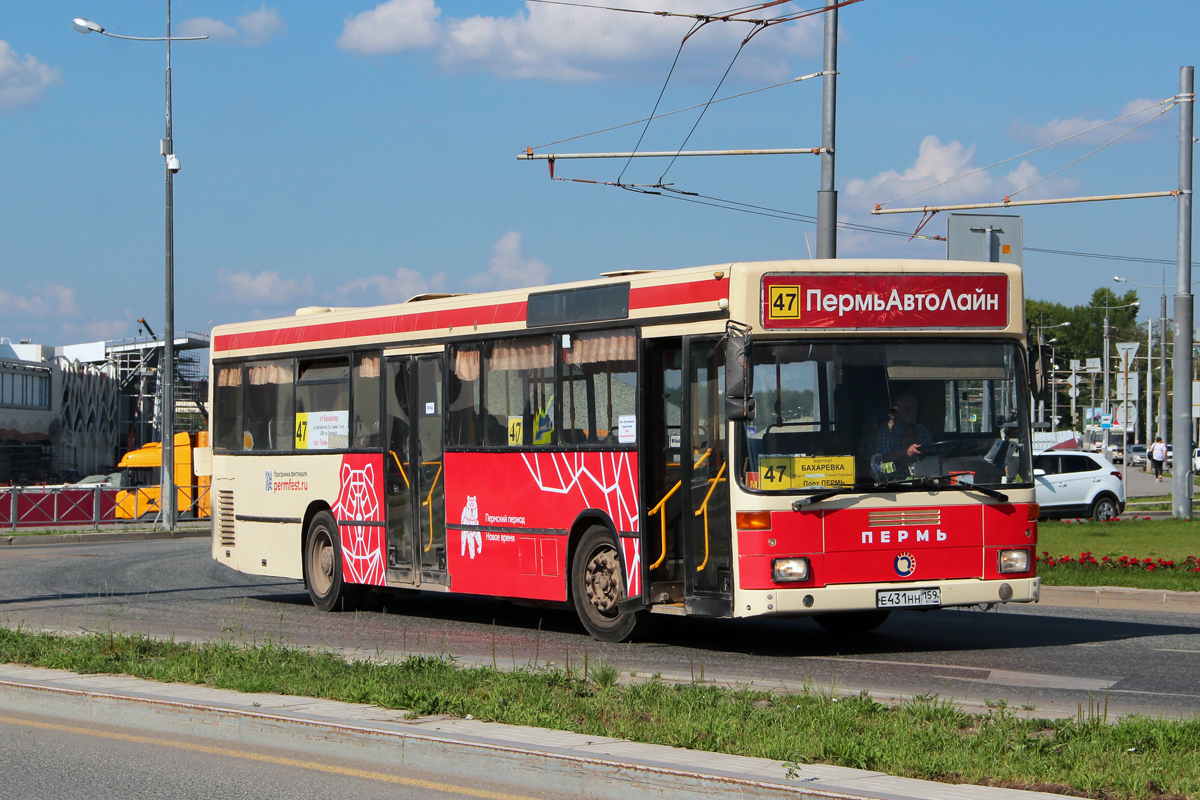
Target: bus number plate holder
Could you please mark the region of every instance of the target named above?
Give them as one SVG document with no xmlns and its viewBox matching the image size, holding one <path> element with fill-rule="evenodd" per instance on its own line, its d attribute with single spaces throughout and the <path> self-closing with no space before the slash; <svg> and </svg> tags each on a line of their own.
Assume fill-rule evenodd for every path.
<svg viewBox="0 0 1200 800">
<path fill-rule="evenodd" d="M 903 590 L 878 590 L 876 594 L 877 608 L 920 607 L 941 606 L 940 587 L 926 587 Z"/>
</svg>

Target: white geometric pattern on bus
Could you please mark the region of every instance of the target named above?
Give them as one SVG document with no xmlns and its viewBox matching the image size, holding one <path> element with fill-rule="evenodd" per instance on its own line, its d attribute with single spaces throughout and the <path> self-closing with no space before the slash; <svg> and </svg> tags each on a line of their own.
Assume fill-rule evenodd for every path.
<svg viewBox="0 0 1200 800">
<path fill-rule="evenodd" d="M 386 571 L 384 556 L 385 528 L 380 526 L 340 525 L 340 532 L 343 560 L 344 580 L 348 583 L 358 584 L 385 585 Z M 359 465 L 346 463 L 355 457 L 345 456 L 341 468 L 339 496 L 334 510 L 338 521 L 381 521 L 381 509 L 374 465 L 369 462 Z"/>
<path fill-rule="evenodd" d="M 639 526 L 637 480 L 636 471 L 631 464 L 629 452 L 590 452 L 556 453 L 538 452 L 521 454 L 525 464 L 541 491 L 568 496 L 577 491 L 583 504 L 581 508 L 604 508 L 620 531 L 638 532 Z"/>
</svg>

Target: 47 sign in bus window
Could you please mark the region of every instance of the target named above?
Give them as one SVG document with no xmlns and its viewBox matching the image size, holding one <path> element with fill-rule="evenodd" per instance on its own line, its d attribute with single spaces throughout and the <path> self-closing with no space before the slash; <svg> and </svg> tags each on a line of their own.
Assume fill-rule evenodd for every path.
<svg viewBox="0 0 1200 800">
<path fill-rule="evenodd" d="M 768 308 L 768 319 L 800 319 L 800 287 L 796 285 L 773 285 L 769 287 Z"/>
</svg>

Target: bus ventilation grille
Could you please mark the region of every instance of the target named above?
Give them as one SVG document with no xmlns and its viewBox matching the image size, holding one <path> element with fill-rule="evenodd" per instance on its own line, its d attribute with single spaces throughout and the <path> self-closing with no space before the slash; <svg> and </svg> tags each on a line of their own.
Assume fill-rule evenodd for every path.
<svg viewBox="0 0 1200 800">
<path fill-rule="evenodd" d="M 902 510 L 872 511 L 868 512 L 868 525 L 872 527 L 891 526 L 940 525 L 940 509 L 906 509 Z"/>
<path fill-rule="evenodd" d="M 235 545 L 235 524 L 233 490 L 218 490 L 217 498 L 218 533 L 221 546 L 226 547 L 231 547 Z"/>
</svg>

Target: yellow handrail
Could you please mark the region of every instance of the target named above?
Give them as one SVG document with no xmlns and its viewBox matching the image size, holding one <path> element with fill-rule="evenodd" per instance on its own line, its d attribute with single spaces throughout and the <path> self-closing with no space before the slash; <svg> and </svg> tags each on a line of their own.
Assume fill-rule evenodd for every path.
<svg viewBox="0 0 1200 800">
<path fill-rule="evenodd" d="M 718 483 L 722 481 L 722 476 L 726 468 L 727 464 L 722 464 L 715 479 L 710 479 L 710 488 L 699 510 L 695 512 L 695 516 L 699 516 L 703 513 L 704 523 L 704 534 L 705 556 L 703 562 L 695 569 L 698 572 L 702 571 L 706 566 L 709 559 L 709 530 L 707 508 L 710 499 Z"/>
<path fill-rule="evenodd" d="M 444 465 L 444 461 L 432 461 L 430 462 L 422 462 L 422 466 L 430 466 L 437 464 L 439 467 L 426 500 L 421 505 L 429 505 L 429 522 L 430 530 L 429 543 L 423 548 L 423 552 L 427 552 L 433 547 L 433 514 L 432 497 L 443 470 Z"/>
<path fill-rule="evenodd" d="M 397 455 L 394 451 L 389 450 L 390 455 L 392 456 L 406 484 L 406 487 L 411 487 L 411 485 L 403 467 Z"/>
<path fill-rule="evenodd" d="M 666 527 L 666 515 L 663 510 L 666 503 L 670 498 L 681 487 L 682 479 L 673 486 L 654 508 L 647 513 L 647 517 L 662 512 L 660 517 L 661 525 L 661 556 L 648 568 L 652 570 L 661 565 L 665 559 L 667 552 Z M 712 454 L 712 448 L 708 448 L 700 459 L 693 464 L 693 468 L 700 466 Z"/>
</svg>

